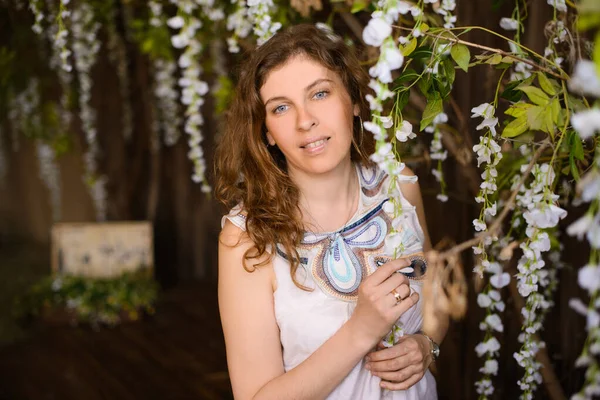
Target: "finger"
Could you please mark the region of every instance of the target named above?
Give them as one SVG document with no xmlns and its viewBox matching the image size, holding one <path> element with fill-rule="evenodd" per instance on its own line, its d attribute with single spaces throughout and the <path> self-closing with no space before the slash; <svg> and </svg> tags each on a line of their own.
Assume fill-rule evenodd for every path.
<svg viewBox="0 0 600 400">
<path fill-rule="evenodd" d="M 392 260 L 384 264 L 380 267 L 372 274 L 369 277 L 366 281 L 375 286 L 380 284 L 393 274 L 398 270 L 410 265 L 409 261 L 405 259 L 398 260 Z"/>
<path fill-rule="evenodd" d="M 401 344 L 397 344 L 392 347 L 372 352 L 367 355 L 369 363 L 372 362 L 388 360 L 398 357 L 402 356 L 410 352 L 410 348 Z"/>
<path fill-rule="evenodd" d="M 368 363 L 369 365 L 368 369 L 375 375 L 380 376 L 379 373 L 398 372 L 407 368 L 412 365 L 411 362 L 411 358 L 407 355 L 396 357 L 380 361 L 373 361 Z M 408 378 L 408 376 L 405 377 Z"/>
<path fill-rule="evenodd" d="M 419 373 L 412 376 L 402 382 L 395 382 L 384 380 L 381 382 L 381 386 L 389 390 L 406 390 L 414 385 L 422 379 L 425 373 Z"/>
<path fill-rule="evenodd" d="M 423 370 L 419 371 L 413 369 L 413 368 L 407 367 L 401 370 L 397 371 L 375 372 L 377 373 L 372 374 L 378 377 L 385 381 L 392 383 L 401 383 L 405 382 L 410 379 L 414 376 L 423 376 Z"/>
<path fill-rule="evenodd" d="M 383 294 L 391 293 L 395 289 L 400 295 L 405 294 L 411 290 L 405 286 L 408 286 L 403 283 L 403 276 L 400 274 L 394 274 L 378 285 L 378 291 Z"/>
<path fill-rule="evenodd" d="M 419 300 L 419 295 L 417 292 L 413 292 L 410 296 L 403 300 L 397 303 L 394 307 L 394 312 L 396 312 L 398 316 L 400 316 L 405 313 L 405 312 L 416 304 Z"/>
</svg>

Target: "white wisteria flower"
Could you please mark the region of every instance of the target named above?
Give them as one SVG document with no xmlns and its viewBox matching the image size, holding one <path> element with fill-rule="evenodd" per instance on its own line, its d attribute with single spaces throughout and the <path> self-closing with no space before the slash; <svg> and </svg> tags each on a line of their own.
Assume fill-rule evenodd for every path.
<svg viewBox="0 0 600 400">
<path fill-rule="evenodd" d="M 576 64 L 571 78 L 568 83 L 569 90 L 577 94 L 593 96 L 593 97 L 600 98 L 600 78 L 598 75 L 594 62 L 589 60 L 579 59 Z"/>
<path fill-rule="evenodd" d="M 593 109 L 584 110 L 573 114 L 571 118 L 571 124 L 576 131 L 583 140 L 585 140 L 600 132 L 600 108 L 591 108 Z"/>
<path fill-rule="evenodd" d="M 580 286 L 584 289 L 588 291 L 588 293 L 592 294 L 600 289 L 600 266 L 596 264 L 589 264 L 579 269 L 578 276 L 578 282 Z"/>
<path fill-rule="evenodd" d="M 405 120 L 404 120 L 396 131 L 396 135 L 395 135 L 398 140 L 402 142 L 405 142 L 416 137 L 416 133 L 413 133 L 412 128 L 413 128 L 411 123 Z"/>
<path fill-rule="evenodd" d="M 389 38 L 392 32 L 391 24 L 382 17 L 377 18 L 372 18 L 364 29 L 363 32 L 363 39 L 366 44 L 371 46 L 378 47 L 382 45 L 385 39 Z"/>
<path fill-rule="evenodd" d="M 558 11 L 562 12 L 566 12 L 567 10 L 567 8 L 565 0 L 547 0 L 547 3 L 552 6 L 556 8 Z"/>
<path fill-rule="evenodd" d="M 480 372 L 490 375 L 497 375 L 498 369 L 498 362 L 499 361 L 491 359 L 493 360 L 487 360 L 484 365 L 485 366 L 480 369 Z"/>
<path fill-rule="evenodd" d="M 499 24 L 502 29 L 509 30 L 517 30 L 520 22 L 512 18 L 508 18 L 504 17 L 503 19 L 502 17 Z"/>
<path fill-rule="evenodd" d="M 380 51 L 380 56 L 377 64 L 369 69 L 369 74 L 383 83 L 392 83 L 392 71 L 400 68 L 403 64 L 404 58 L 398 47 L 392 38 L 388 37 L 381 46 Z"/>
<path fill-rule="evenodd" d="M 476 127 L 477 131 L 488 127 L 494 136 L 496 133 L 495 127 L 498 123 L 498 119 L 494 117 L 495 109 L 490 103 L 484 103 L 471 109 L 472 114 L 471 118 L 479 117 L 483 117 L 484 119 L 481 124 Z"/>
<path fill-rule="evenodd" d="M 574 222 L 567 228 L 567 234 L 571 236 L 577 236 L 578 240 L 582 240 L 583 236 L 589 231 L 592 226 L 594 222 L 594 218 L 592 214 L 586 213 L 585 215 Z"/>
<path fill-rule="evenodd" d="M 167 24 L 170 28 L 175 29 L 180 29 L 184 26 L 185 22 L 185 21 L 182 16 L 177 15 L 167 20 Z"/>
</svg>

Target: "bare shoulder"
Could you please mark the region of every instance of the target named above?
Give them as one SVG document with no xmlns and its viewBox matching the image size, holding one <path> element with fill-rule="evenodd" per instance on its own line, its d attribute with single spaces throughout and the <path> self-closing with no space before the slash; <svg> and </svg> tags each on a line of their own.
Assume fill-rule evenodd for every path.
<svg viewBox="0 0 600 400">
<path fill-rule="evenodd" d="M 219 254 L 218 259 L 219 269 L 218 286 L 219 308 L 226 347 L 229 372 L 235 399 L 250 399 L 269 381 L 284 373 L 278 327 L 274 312 L 273 284 L 274 276 L 272 264 L 268 254 L 258 259 L 251 259 L 246 262 L 251 272 L 244 268 L 244 256 L 254 245 L 245 231 L 228 220 L 224 225 L 219 238 Z M 264 265 L 251 270 L 252 265 L 263 261 Z"/>
<path fill-rule="evenodd" d="M 402 193 L 413 205 L 416 205 L 414 201 L 422 202 L 421 197 L 420 189 L 418 181 L 414 182 L 404 182 L 400 185 Z M 416 175 L 413 170 L 406 166 L 401 170 L 401 175 L 408 177 L 415 177 L 416 180 Z"/>
</svg>

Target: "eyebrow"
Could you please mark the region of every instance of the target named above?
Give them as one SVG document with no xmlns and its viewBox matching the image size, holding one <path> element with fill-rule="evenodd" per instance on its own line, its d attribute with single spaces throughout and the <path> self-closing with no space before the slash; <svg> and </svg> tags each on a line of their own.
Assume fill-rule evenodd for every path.
<svg viewBox="0 0 600 400">
<path fill-rule="evenodd" d="M 333 80 L 325 78 L 321 78 L 316 80 L 307 86 L 305 87 L 304 91 L 307 92 L 309 91 L 319 84 L 323 82 L 333 82 Z M 266 107 L 268 103 L 277 100 L 285 100 L 288 98 L 284 96 L 277 96 L 269 99 L 264 103 L 265 108 Z"/>
</svg>

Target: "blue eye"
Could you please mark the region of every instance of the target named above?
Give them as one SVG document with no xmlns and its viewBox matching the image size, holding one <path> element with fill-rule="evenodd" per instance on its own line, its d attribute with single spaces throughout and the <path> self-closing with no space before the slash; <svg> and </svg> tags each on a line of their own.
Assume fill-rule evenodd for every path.
<svg viewBox="0 0 600 400">
<path fill-rule="evenodd" d="M 273 110 L 273 113 L 277 114 L 281 113 L 285 111 L 287 106 L 285 105 L 281 105 L 277 107 Z"/>
<path fill-rule="evenodd" d="M 315 98 L 320 99 L 326 98 L 329 93 L 329 92 L 325 90 L 317 92 L 314 96 Z"/>
</svg>

